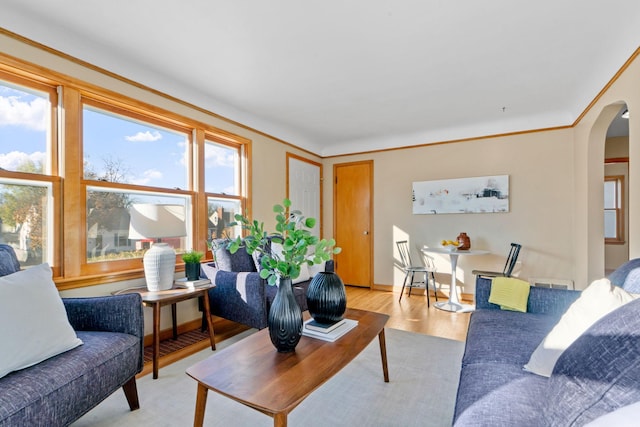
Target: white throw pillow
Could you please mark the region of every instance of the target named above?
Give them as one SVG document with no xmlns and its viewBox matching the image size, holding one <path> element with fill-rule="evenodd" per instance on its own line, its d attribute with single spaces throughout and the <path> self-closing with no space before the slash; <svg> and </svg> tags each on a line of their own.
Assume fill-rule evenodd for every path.
<svg viewBox="0 0 640 427">
<path fill-rule="evenodd" d="M 528 363 L 524 366 L 524 370 L 546 377 L 550 376 L 558 358 L 575 340 L 598 320 L 614 310 L 638 297 L 640 295 L 631 294 L 621 288 L 614 285 L 607 279 L 600 279 L 592 283 L 584 290 L 579 298 L 572 304 L 554 327 L 533 352 Z"/>
<path fill-rule="evenodd" d="M 52 278 L 52 272 L 48 264 L 42 264 L 0 278 L 0 340 L 2 347 L 0 354 L 0 378 L 13 371 L 31 366 L 58 354 L 74 348 L 82 343 L 69 323 L 66 311 Z"/>
<path fill-rule="evenodd" d="M 292 284 L 296 284 L 305 281 L 309 280 L 311 278 L 307 264 L 302 264 L 300 270 L 300 275 L 296 278 L 292 280 Z M 283 248 L 281 244 L 271 242 L 271 250 L 273 254 L 279 256 L 277 257 L 283 258 Z"/>
<path fill-rule="evenodd" d="M 311 277 L 309 271 L 308 266 L 306 263 L 301 265 L 300 270 L 300 275 L 296 278 L 292 280 L 292 284 L 296 284 L 305 281 L 309 280 Z"/>
</svg>

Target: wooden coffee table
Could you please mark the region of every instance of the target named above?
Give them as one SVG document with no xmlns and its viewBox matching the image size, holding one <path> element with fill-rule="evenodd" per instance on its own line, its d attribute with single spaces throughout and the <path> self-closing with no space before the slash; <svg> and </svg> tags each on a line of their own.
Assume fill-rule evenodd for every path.
<svg viewBox="0 0 640 427">
<path fill-rule="evenodd" d="M 187 369 L 186 373 L 198 382 L 195 412 L 194 426 L 202 426 L 204 418 L 208 390 L 212 390 L 272 417 L 276 427 L 286 427 L 289 413 L 317 388 L 337 373 L 352 360 L 378 335 L 379 341 L 384 381 L 389 382 L 384 327 L 389 317 L 388 315 L 353 309 L 346 309 L 345 318 L 358 320 L 358 326 L 333 343 L 303 336 L 293 353 L 278 353 L 270 341 L 268 329 L 264 329 L 222 350 Z"/>
</svg>

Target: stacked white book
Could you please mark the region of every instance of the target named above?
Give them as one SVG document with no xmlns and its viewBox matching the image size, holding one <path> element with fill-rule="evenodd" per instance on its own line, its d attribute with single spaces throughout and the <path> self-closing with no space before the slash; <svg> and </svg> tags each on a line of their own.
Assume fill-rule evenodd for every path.
<svg viewBox="0 0 640 427">
<path fill-rule="evenodd" d="M 208 279 L 202 279 L 190 281 L 186 277 L 184 278 L 177 279 L 173 282 L 175 287 L 183 288 L 192 289 L 209 285 L 212 281 Z"/>
<path fill-rule="evenodd" d="M 316 322 L 314 319 L 310 319 L 304 322 L 302 334 L 306 336 L 331 342 L 335 341 L 357 326 L 359 322 L 356 320 L 348 319 L 344 319 L 332 324 L 324 324 Z"/>
</svg>

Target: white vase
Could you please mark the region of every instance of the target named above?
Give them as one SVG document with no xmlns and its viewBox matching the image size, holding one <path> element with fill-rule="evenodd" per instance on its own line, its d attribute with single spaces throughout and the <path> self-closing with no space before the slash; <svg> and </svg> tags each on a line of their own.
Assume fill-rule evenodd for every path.
<svg viewBox="0 0 640 427">
<path fill-rule="evenodd" d="M 176 254 L 173 248 L 166 243 L 154 243 L 151 247 L 145 254 L 143 259 L 146 283 L 149 291 L 156 291 L 167 290 L 172 288 L 174 280 L 175 264 L 175 258 Z"/>
</svg>

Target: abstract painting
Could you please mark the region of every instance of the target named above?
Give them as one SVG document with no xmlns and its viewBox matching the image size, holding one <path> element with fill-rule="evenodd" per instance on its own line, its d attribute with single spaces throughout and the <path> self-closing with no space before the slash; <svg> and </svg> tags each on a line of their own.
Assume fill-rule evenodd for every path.
<svg viewBox="0 0 640 427">
<path fill-rule="evenodd" d="M 509 175 L 504 175 L 415 182 L 412 189 L 413 214 L 479 213 L 509 212 Z"/>
</svg>

